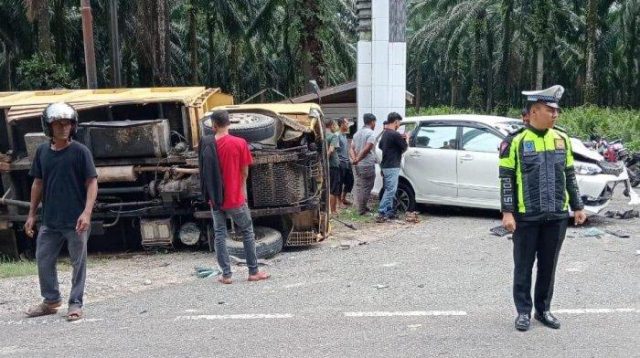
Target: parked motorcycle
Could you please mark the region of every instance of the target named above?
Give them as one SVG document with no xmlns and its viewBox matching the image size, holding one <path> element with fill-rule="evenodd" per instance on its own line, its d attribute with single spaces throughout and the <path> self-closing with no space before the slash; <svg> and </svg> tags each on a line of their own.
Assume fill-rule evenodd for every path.
<svg viewBox="0 0 640 358">
<path fill-rule="evenodd" d="M 602 138 L 595 138 L 592 140 L 585 143 L 586 146 L 597 151 L 609 162 L 617 162 L 622 161 L 626 167 L 628 172 L 630 185 L 633 187 L 640 185 L 640 153 L 630 153 L 624 146 L 621 140 L 618 139 L 610 142 L 608 142 Z"/>
</svg>

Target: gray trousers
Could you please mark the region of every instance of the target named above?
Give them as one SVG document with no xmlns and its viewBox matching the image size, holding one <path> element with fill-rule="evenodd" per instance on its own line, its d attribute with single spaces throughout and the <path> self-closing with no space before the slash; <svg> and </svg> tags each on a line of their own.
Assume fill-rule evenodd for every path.
<svg viewBox="0 0 640 358">
<path fill-rule="evenodd" d="M 70 306 L 82 307 L 86 276 L 87 247 L 88 231 L 78 235 L 75 230 L 54 230 L 42 225 L 37 238 L 36 257 L 41 293 L 45 303 L 56 303 L 61 301 L 56 265 L 59 254 L 66 241 L 73 270 L 72 275 L 72 286 L 68 302 Z"/>
<path fill-rule="evenodd" d="M 354 193 L 356 208 L 359 214 L 363 214 L 369 210 L 367 206 L 375 181 L 375 165 L 354 165 L 355 189 L 355 193 Z"/>
<path fill-rule="evenodd" d="M 218 264 L 223 272 L 223 277 L 227 278 L 232 276 L 229 254 L 226 245 L 226 240 L 228 236 L 227 227 L 227 217 L 231 218 L 234 223 L 240 231 L 243 237 L 243 243 L 246 260 L 250 275 L 254 275 L 258 273 L 258 267 L 255 244 L 255 236 L 250 211 L 246 203 L 242 206 L 234 209 L 218 210 L 212 210 L 215 248 Z"/>
</svg>

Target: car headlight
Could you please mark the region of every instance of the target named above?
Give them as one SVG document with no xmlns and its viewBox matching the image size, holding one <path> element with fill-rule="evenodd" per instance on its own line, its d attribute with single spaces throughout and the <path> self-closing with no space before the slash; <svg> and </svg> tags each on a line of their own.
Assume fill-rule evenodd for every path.
<svg viewBox="0 0 640 358">
<path fill-rule="evenodd" d="M 602 173 L 602 170 L 598 165 L 589 163 L 581 162 L 574 162 L 574 167 L 576 171 L 577 174 L 584 175 L 594 175 Z"/>
</svg>

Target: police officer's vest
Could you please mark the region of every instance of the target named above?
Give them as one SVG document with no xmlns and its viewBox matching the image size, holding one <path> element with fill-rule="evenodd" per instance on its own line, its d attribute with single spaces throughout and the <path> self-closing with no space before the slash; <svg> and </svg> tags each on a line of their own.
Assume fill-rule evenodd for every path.
<svg viewBox="0 0 640 358">
<path fill-rule="evenodd" d="M 520 130 L 507 137 L 500 146 L 500 169 L 502 210 L 512 212 L 522 219 L 535 220 L 546 218 L 554 219 L 568 217 L 568 210 L 570 206 L 575 210 L 582 209 L 583 205 L 580 199 L 573 167 L 573 158 L 570 139 L 565 133 L 555 129 L 541 131 L 528 127 Z"/>
</svg>

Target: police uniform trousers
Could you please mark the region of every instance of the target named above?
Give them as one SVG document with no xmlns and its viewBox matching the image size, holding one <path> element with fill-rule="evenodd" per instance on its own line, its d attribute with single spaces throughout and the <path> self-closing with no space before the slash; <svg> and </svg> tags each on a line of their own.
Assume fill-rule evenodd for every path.
<svg viewBox="0 0 640 358">
<path fill-rule="evenodd" d="M 568 219 L 552 220 L 526 221 L 517 220 L 516 229 L 513 235 L 513 255 L 515 263 L 513 293 L 515 305 L 518 313 L 531 314 L 532 305 L 531 290 L 532 268 L 537 257 L 537 272 L 534 299 L 536 311 L 541 313 L 549 310 L 552 298 L 556 265 L 568 224 Z"/>
</svg>

